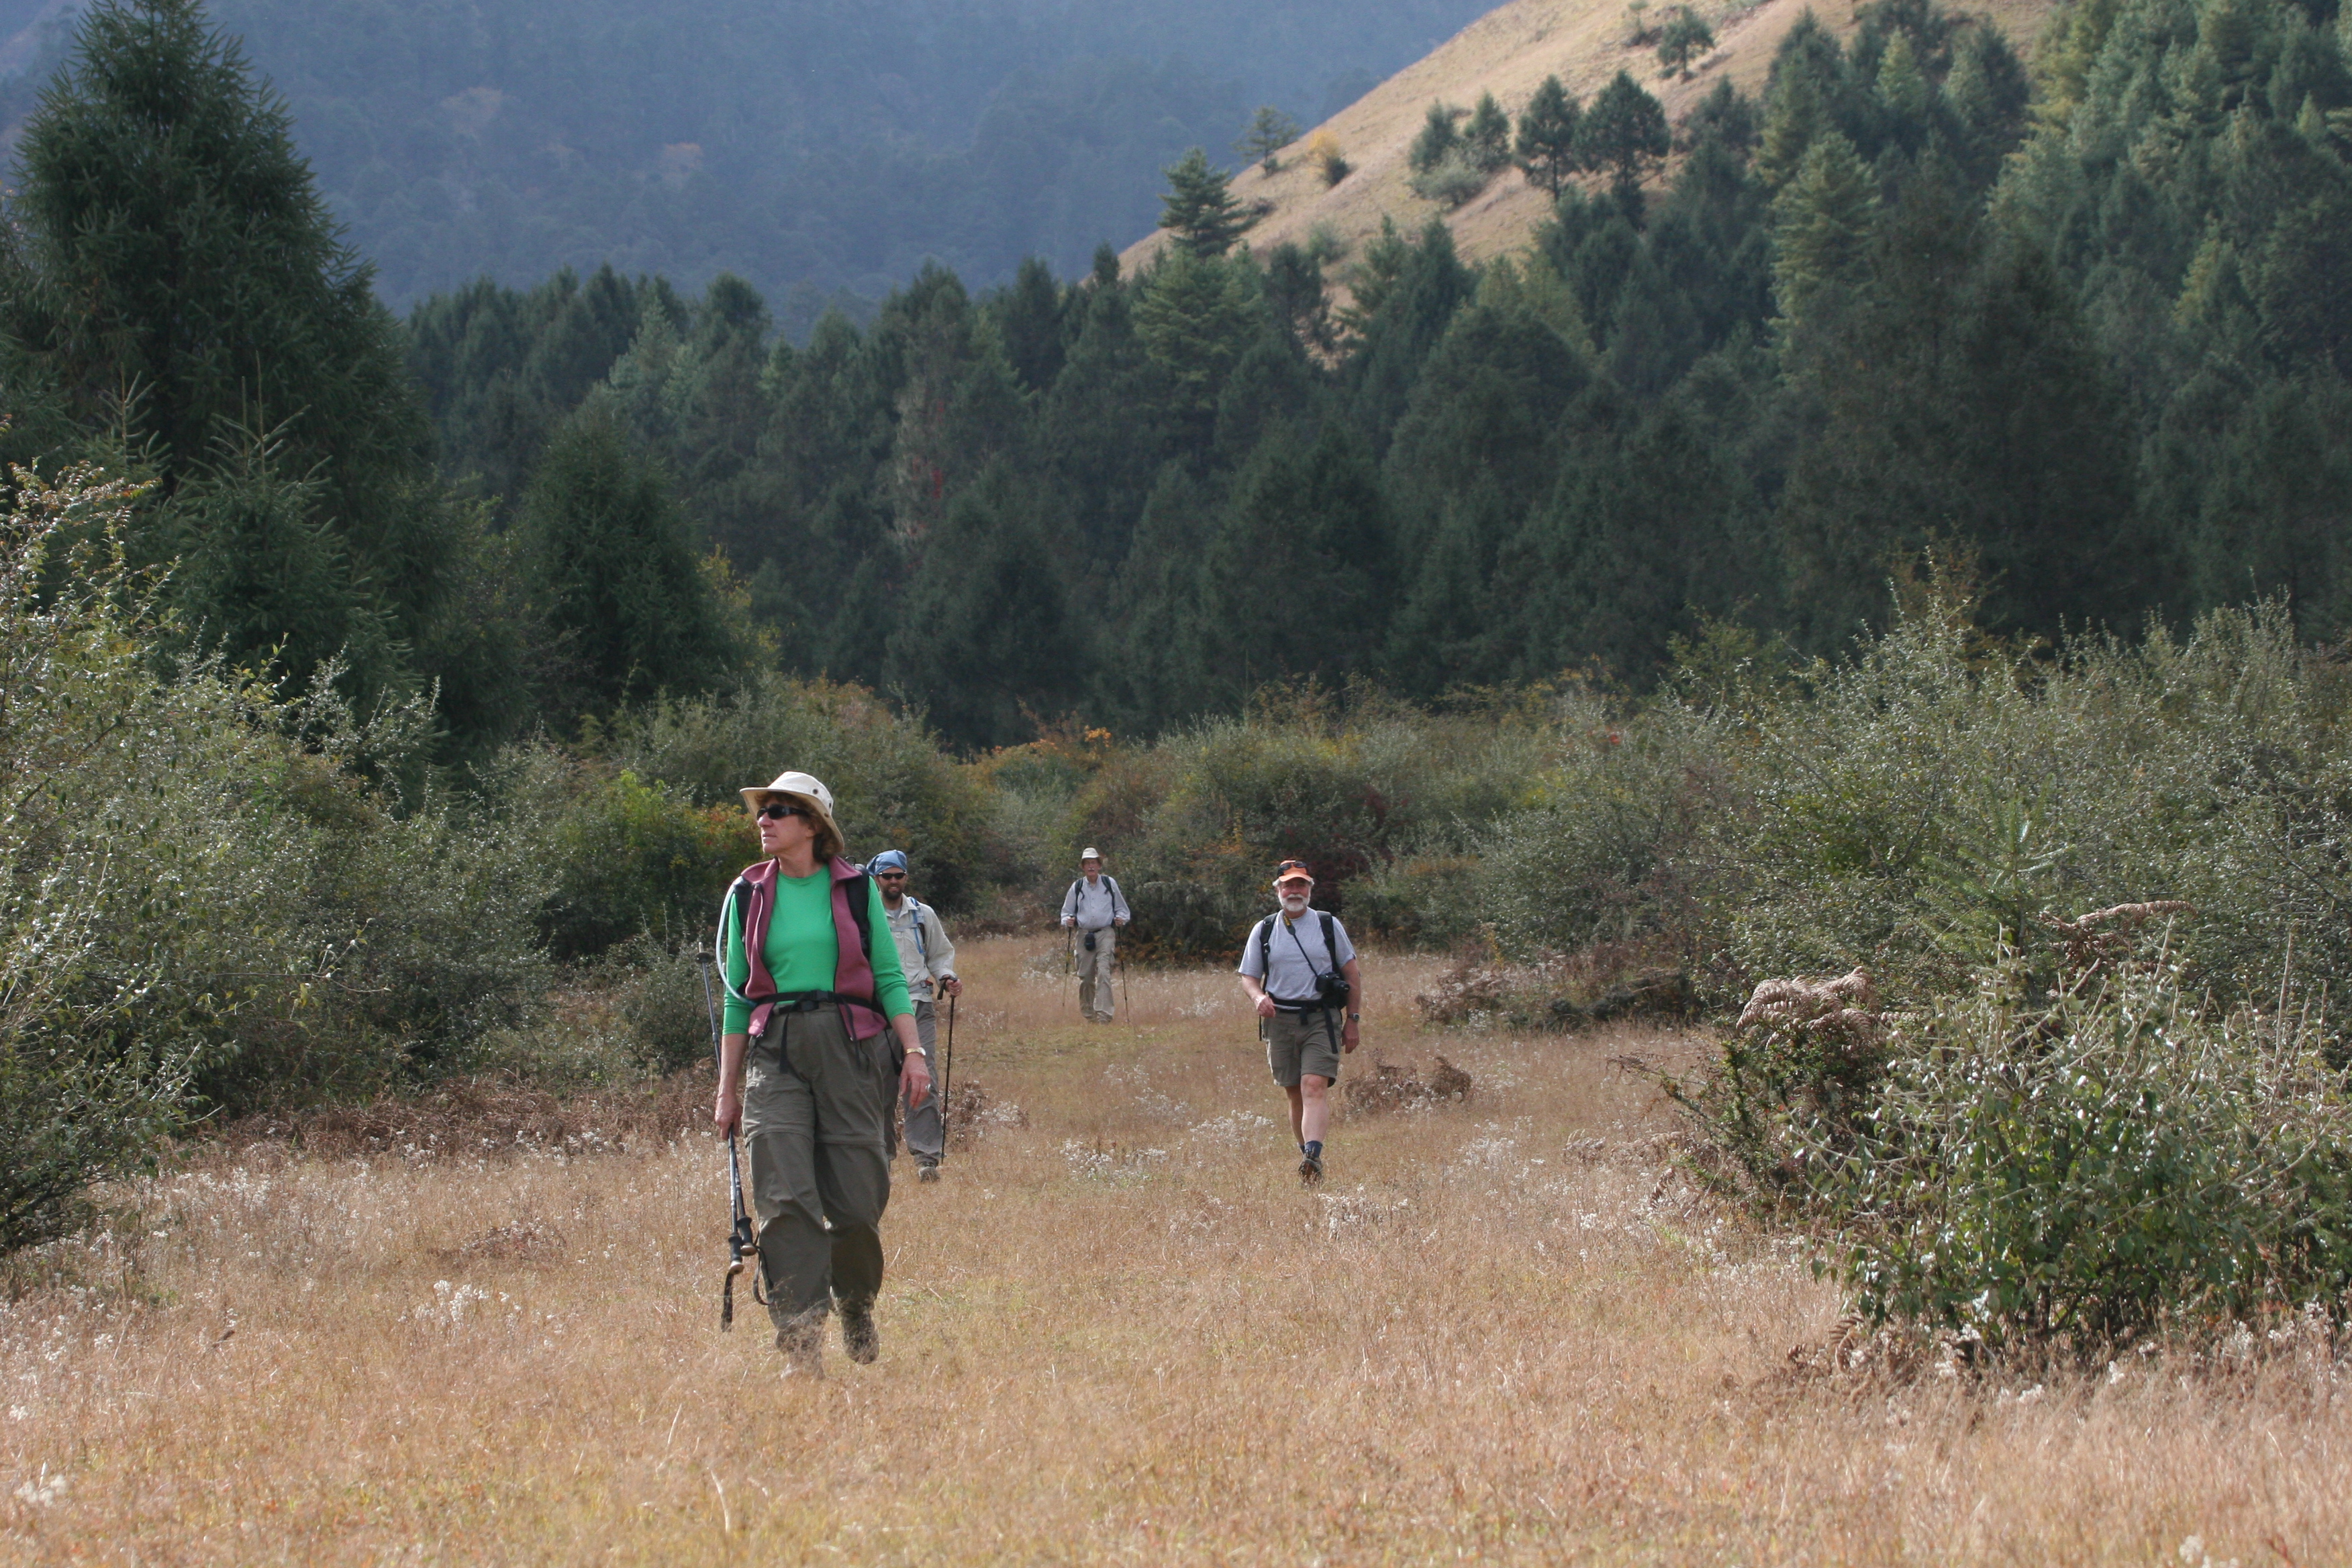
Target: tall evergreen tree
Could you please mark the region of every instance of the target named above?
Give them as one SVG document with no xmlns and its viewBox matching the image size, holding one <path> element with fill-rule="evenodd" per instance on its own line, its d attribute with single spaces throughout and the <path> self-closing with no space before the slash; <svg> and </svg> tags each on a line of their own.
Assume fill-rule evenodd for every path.
<svg viewBox="0 0 2352 1568">
<path fill-rule="evenodd" d="M 1428 174 L 1460 146 L 1461 135 L 1454 122 L 1462 111 L 1440 102 L 1433 102 L 1428 109 L 1423 126 L 1408 151 L 1408 164 L 1415 174 Z"/>
<path fill-rule="evenodd" d="M 1278 171 L 1278 152 L 1296 142 L 1301 129 L 1292 117 L 1271 106 L 1261 106 L 1255 112 L 1249 126 L 1235 145 L 1235 151 L 1259 163 L 1264 173 L 1270 174 Z"/>
<path fill-rule="evenodd" d="M 1175 235 L 1175 246 L 1196 258 L 1215 258 L 1225 255 L 1251 223 L 1230 191 L 1230 177 L 1209 163 L 1203 150 L 1195 146 L 1180 162 L 1164 172 L 1170 188 L 1164 195 L 1160 226 Z"/>
<path fill-rule="evenodd" d="M 283 521 L 287 504 L 312 506 L 312 522 L 245 532 L 245 548 L 287 548 L 286 575 L 345 574 L 335 595 L 389 628 L 381 640 L 354 625 L 350 656 L 362 689 L 406 680 L 403 646 L 430 640 L 463 545 L 460 518 L 431 496 L 425 415 L 404 363 L 397 325 L 372 296 L 369 268 L 347 247 L 294 146 L 284 102 L 255 82 L 236 43 L 210 28 L 196 0 L 102 0 L 79 21 L 70 64 L 42 95 L 18 145 L 23 184 L 10 205 L 22 235 L 5 307 L 6 331 L 81 428 L 117 438 L 155 469 L 160 484 L 151 550 L 229 548 L 200 535 L 205 521 L 257 517 L 249 509 L 205 507 L 173 518 L 183 490 L 261 439 L 276 471 L 300 482 L 270 481 L 266 515 Z M 258 626 L 277 600 L 261 588 L 273 568 L 251 559 L 242 571 L 204 577 L 228 599 L 189 607 L 208 624 Z M 481 671 L 444 670 L 450 679 L 478 679 Z"/>
<path fill-rule="evenodd" d="M 1483 92 L 1463 129 L 1462 146 L 1472 166 L 1483 174 L 1491 174 L 1507 166 L 1511 161 L 1511 122 L 1491 92 Z"/>
<path fill-rule="evenodd" d="M 549 702 L 559 721 L 610 711 L 623 702 L 661 692 L 684 693 L 709 689 L 725 678 L 730 648 L 679 514 L 656 462 L 633 447 L 611 403 L 598 397 L 571 417 L 555 434 L 518 519 L 518 542 L 524 580 L 548 642 Z"/>
<path fill-rule="evenodd" d="M 1638 223 L 1641 210 L 1640 185 L 1647 172 L 1671 150 L 1671 134 L 1662 105 L 1634 81 L 1629 73 L 1621 69 L 1586 110 L 1578 127 L 1578 148 L 1583 166 L 1612 172 L 1612 192 L 1622 208 Z"/>
<path fill-rule="evenodd" d="M 1514 150 L 1515 159 L 1530 181 L 1556 197 L 1578 168 L 1577 134 L 1581 110 L 1556 75 L 1547 77 L 1532 96 L 1519 120 Z"/>
<path fill-rule="evenodd" d="M 930 721 L 948 740 L 970 749 L 1014 743 L 1033 736 L 1038 721 L 1051 721 L 1069 712 L 1083 694 L 1088 657 L 1087 628 L 1073 611 L 1066 586 L 1066 563 L 1046 540 L 1034 498 L 1020 494 L 1009 471 L 1000 465 L 957 498 L 913 581 L 887 637 L 887 681 L 923 705 Z"/>
<path fill-rule="evenodd" d="M 1864 252 L 1871 237 L 1876 205 L 1875 184 L 1845 136 L 1832 129 L 1816 137 L 1797 174 L 1775 200 L 1773 278 L 1780 310 L 1785 321 L 1801 321 L 1823 291 L 1859 281 L 1865 269 Z"/>
<path fill-rule="evenodd" d="M 1664 76 L 1676 76 L 1688 80 L 1691 64 L 1716 46 L 1712 31 L 1690 5 L 1678 5 L 1661 30 L 1656 52 Z"/>
</svg>

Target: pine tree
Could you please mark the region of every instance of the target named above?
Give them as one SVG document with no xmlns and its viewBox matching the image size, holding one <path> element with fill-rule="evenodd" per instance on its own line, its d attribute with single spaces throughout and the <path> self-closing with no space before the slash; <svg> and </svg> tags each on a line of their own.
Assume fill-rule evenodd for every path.
<svg viewBox="0 0 2352 1568">
<path fill-rule="evenodd" d="M 7 336 L 81 428 L 121 437 L 158 469 L 153 550 L 227 548 L 200 535 L 205 522 L 256 514 L 214 504 L 173 517 L 182 492 L 266 432 L 273 472 L 304 477 L 299 489 L 274 488 L 264 511 L 278 521 L 245 537 L 252 547 L 289 549 L 286 573 L 301 577 L 340 561 L 347 581 L 336 593 L 390 628 L 362 683 L 402 683 L 400 645 L 430 639 L 462 542 L 455 516 L 430 494 L 429 427 L 402 353 L 399 327 L 372 295 L 370 268 L 346 244 L 294 145 L 285 103 L 256 82 L 234 41 L 210 29 L 196 0 L 101 0 L 79 22 L 72 58 L 25 123 L 19 151 L 23 186 L 9 205 L 22 237 L 5 309 Z M 269 564 L 250 559 L 243 571 L 205 576 L 229 599 L 186 607 L 207 624 L 250 626 L 278 600 L 263 590 Z M 312 524 L 284 526 L 284 507 L 298 500 L 316 509 Z M 429 671 L 464 681 L 479 671 Z"/>
<path fill-rule="evenodd" d="M 1013 285 L 992 302 L 1007 358 L 1025 388 L 1040 395 L 1052 385 L 1066 359 L 1064 298 L 1055 282 L 1050 267 L 1042 258 L 1024 258 Z"/>
<path fill-rule="evenodd" d="M 1609 170 L 1612 175 L 1612 193 L 1628 216 L 1639 223 L 1641 183 L 1648 170 L 1671 150 L 1671 134 L 1662 105 L 1633 80 L 1630 74 L 1621 69 L 1586 110 L 1578 128 L 1578 150 L 1584 167 Z"/>
<path fill-rule="evenodd" d="M 1916 126 L 1926 119 L 1934 89 L 1921 69 L 1908 32 L 1896 31 L 1890 39 L 1882 57 L 1876 85 L 1881 102 L 1899 125 Z"/>
<path fill-rule="evenodd" d="M 1656 53 L 1662 68 L 1662 76 L 1678 76 L 1686 80 L 1690 77 L 1690 62 L 1702 57 L 1716 45 L 1712 31 L 1688 5 L 1678 6 L 1661 31 Z"/>
<path fill-rule="evenodd" d="M 1800 321 L 1824 290 L 1859 279 L 1876 205 L 1876 193 L 1870 174 L 1843 134 L 1830 130 L 1816 137 L 1795 177 L 1775 200 L 1774 276 L 1777 301 L 1783 320 Z"/>
<path fill-rule="evenodd" d="M 1235 145 L 1235 152 L 1259 163 L 1264 173 L 1271 174 L 1278 171 L 1278 152 L 1296 142 L 1300 134 L 1300 127 L 1290 116 L 1271 106 L 1261 106 L 1256 110 L 1249 126 Z"/>
<path fill-rule="evenodd" d="M 1549 76 L 1538 88 L 1519 119 L 1515 147 L 1516 160 L 1531 182 L 1556 196 L 1580 166 L 1576 148 L 1580 110 L 1557 76 Z"/>
<path fill-rule="evenodd" d="M 1231 195 L 1229 176 L 1211 166 L 1202 149 L 1195 146 L 1179 163 L 1164 171 L 1170 188 L 1164 195 L 1160 226 L 1174 233 L 1176 246 L 1194 258 L 1221 258 L 1250 226 L 1238 203 Z"/>
<path fill-rule="evenodd" d="M 1455 121 L 1461 111 L 1440 102 L 1432 102 L 1423 126 L 1408 152 L 1408 165 L 1415 174 L 1425 174 L 1433 171 L 1452 153 L 1459 147 L 1461 139 Z"/>
<path fill-rule="evenodd" d="M 1490 92 L 1482 93 L 1463 131 L 1462 146 L 1472 166 L 1482 174 L 1491 174 L 1507 166 L 1511 161 L 1511 121 Z"/>
<path fill-rule="evenodd" d="M 520 512 L 517 529 L 523 578 L 550 642 L 551 704 L 562 719 L 609 711 L 622 703 L 664 691 L 681 693 L 709 689 L 725 676 L 730 651 L 713 598 L 688 540 L 685 526 L 656 465 L 632 446 L 611 402 L 599 396 L 566 421 L 554 437 Z"/>
<path fill-rule="evenodd" d="M 1136 309 L 1135 328 L 1150 356 L 1171 377 L 1179 405 L 1186 414 L 1203 420 L 1213 414 L 1229 372 L 1246 351 L 1264 320 L 1253 286 L 1255 274 L 1244 258 L 1228 260 L 1179 250 L 1168 255 L 1146 283 Z"/>
<path fill-rule="evenodd" d="M 971 749 L 1015 743 L 1034 734 L 1037 720 L 1055 720 L 1070 710 L 1084 691 L 1089 656 L 1084 616 L 1066 590 L 1067 564 L 1046 542 L 1035 498 L 1020 492 L 1009 470 L 999 465 L 955 500 L 911 584 L 889 634 L 886 667 L 887 681 L 923 704 L 929 721 L 950 742 Z"/>
<path fill-rule="evenodd" d="M 1757 169 L 1768 190 L 1778 191 L 1795 176 L 1815 138 L 1829 125 L 1829 117 L 1819 88 L 1811 72 L 1792 69 L 1775 83 L 1768 100 Z"/>
</svg>

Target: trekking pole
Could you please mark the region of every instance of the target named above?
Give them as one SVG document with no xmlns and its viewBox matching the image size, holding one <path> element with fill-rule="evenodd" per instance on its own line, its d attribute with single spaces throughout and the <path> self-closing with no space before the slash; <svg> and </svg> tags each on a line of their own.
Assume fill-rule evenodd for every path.
<svg viewBox="0 0 2352 1568">
<path fill-rule="evenodd" d="M 730 1331 L 734 1311 L 734 1286 L 737 1276 L 745 1271 L 747 1256 L 756 1252 L 756 1245 L 744 1203 L 735 1127 L 730 1126 L 726 1135 L 731 1219 L 729 1245 L 730 1258 L 723 1282 L 720 1323 L 721 1331 Z M 715 1069 L 723 1074 L 723 1056 L 719 1016 L 709 974 L 713 960 L 704 955 L 700 963 L 713 1045 Z M 753 1298 L 759 1299 L 756 1279 Z"/>
<path fill-rule="evenodd" d="M 953 1043 L 956 1014 L 957 996 L 950 994 L 947 1037 L 943 1058 L 940 1081 L 936 1089 L 940 1097 L 939 1108 L 942 1136 L 942 1161 L 947 1139 L 948 1122 L 951 1109 L 949 1093 L 952 1079 Z"/>
</svg>

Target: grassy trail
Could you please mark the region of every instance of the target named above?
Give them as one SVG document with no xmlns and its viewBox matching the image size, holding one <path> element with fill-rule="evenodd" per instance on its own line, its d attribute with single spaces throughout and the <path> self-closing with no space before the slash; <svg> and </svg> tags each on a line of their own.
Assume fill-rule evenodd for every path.
<svg viewBox="0 0 2352 1568">
<path fill-rule="evenodd" d="M 173 1173 L 146 1188 L 134 1290 L 109 1285 L 109 1252 L 67 1260 L 85 1283 L 34 1288 L 0 1310 L 0 1559 L 32 1562 L 979 1562 L 2221 1563 L 2344 1562 L 2352 1522 L 2352 1433 L 2326 1361 L 2226 1382 L 2150 1363 L 2073 1384 L 1807 1382 L 1787 1371 L 1790 1346 L 1829 1331 L 1838 1305 L 1787 1242 L 1776 1246 L 1695 1197 L 1675 1171 L 1654 1089 L 1609 1059 L 1688 1058 L 1699 1044 L 1664 1035 L 1538 1038 L 1415 1033 L 1410 995 L 1433 973 L 1426 962 L 1368 960 L 1368 1049 L 1425 1067 L 1440 1048 L 1476 1080 L 1467 1105 L 1338 1122 L 1326 1189 L 1304 1193 L 1236 985 L 1223 973 L 1138 976 L 1117 1026 L 1087 1028 L 1034 941 L 971 942 L 955 1070 L 1026 1123 L 995 1125 L 930 1188 L 901 1183 L 884 1228 L 891 1256 L 879 1364 L 852 1367 L 832 1344 L 824 1383 L 780 1380 L 761 1312 L 716 1331 L 724 1201 L 715 1143 L 701 1136 L 637 1153 L 450 1160 L 290 1160 L 267 1148 Z"/>
</svg>

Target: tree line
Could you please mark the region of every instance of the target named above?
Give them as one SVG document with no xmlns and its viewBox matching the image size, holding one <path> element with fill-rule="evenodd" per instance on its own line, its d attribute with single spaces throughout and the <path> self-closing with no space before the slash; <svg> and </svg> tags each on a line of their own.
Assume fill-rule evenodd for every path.
<svg viewBox="0 0 2352 1568">
<path fill-rule="evenodd" d="M 1065 279 L 1033 259 L 1009 285 L 980 292 L 928 266 L 861 325 L 832 315 L 800 346 L 779 338 L 761 294 L 725 275 L 697 294 L 606 268 L 515 289 L 485 281 L 391 318 L 293 153 L 287 115 L 187 0 L 143 0 L 92 12 L 80 55 L 26 126 L 5 261 L 9 455 L 93 453 L 151 480 L 134 550 L 174 568 L 170 589 L 188 638 L 299 678 L 338 656 L 355 696 L 434 689 L 453 755 L 541 724 L 569 734 L 645 696 L 719 690 L 765 665 L 891 691 L 968 749 L 1012 743 L 1064 717 L 1148 734 L 1237 706 L 1268 681 L 1372 679 L 1416 700 L 1585 669 L 1639 689 L 1717 622 L 1817 653 L 1887 617 L 1895 580 L 1929 551 L 1979 563 L 1993 630 L 2041 637 L 2095 624 L 2127 632 L 2263 594 L 2285 595 L 2309 636 L 2336 636 L 2347 616 L 2344 255 L 2352 254 L 2352 76 L 2332 6 L 2129 4 L 2064 10 L 2031 74 L 1995 29 L 1920 0 L 1870 5 L 1848 43 L 1809 18 L 1787 35 L 1760 101 L 1720 85 L 1673 132 L 1670 174 L 1652 182 L 1664 116 L 1629 75 L 1581 106 L 1553 87 L 1480 134 L 1560 188 L 1555 215 L 1520 256 L 1467 266 L 1442 224 L 1387 231 L 1349 257 L 1323 243 L 1251 249 L 1221 174 L 1203 156 L 1171 170 L 1174 242 L 1150 265 Z"/>
</svg>

